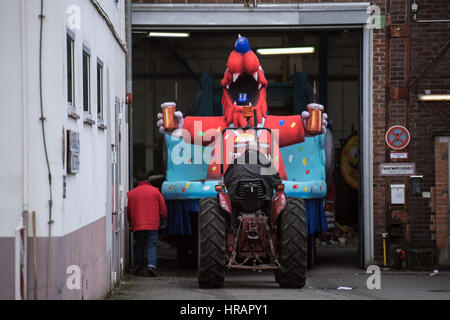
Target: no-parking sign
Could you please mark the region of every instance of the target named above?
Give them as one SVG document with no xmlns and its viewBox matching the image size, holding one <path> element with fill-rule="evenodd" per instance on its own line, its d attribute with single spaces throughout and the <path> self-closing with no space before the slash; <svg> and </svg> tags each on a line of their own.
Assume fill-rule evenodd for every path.
<svg viewBox="0 0 450 320">
<path fill-rule="evenodd" d="M 399 150 L 404 148 L 409 144 L 410 140 L 410 134 L 408 130 L 404 127 L 399 125 L 395 125 L 391 127 L 390 127 L 386 133 L 385 140 L 389 147 L 396 150 Z"/>
</svg>

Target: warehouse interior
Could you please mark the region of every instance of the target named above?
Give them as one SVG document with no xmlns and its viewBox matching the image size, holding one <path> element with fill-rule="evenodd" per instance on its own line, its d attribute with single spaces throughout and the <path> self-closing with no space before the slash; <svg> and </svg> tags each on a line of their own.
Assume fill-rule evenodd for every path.
<svg viewBox="0 0 450 320">
<path fill-rule="evenodd" d="M 307 99 L 322 103 L 328 115 L 333 137 L 334 155 L 333 171 L 327 179 L 330 198 L 326 202 L 325 210 L 334 213 L 334 228 L 327 232 L 316 235 L 317 263 L 341 263 L 358 267 L 360 242 L 359 173 L 359 129 L 361 98 L 361 43 L 362 35 L 360 29 L 260 31 L 254 30 L 240 31 L 250 42 L 251 49 L 256 53 L 269 83 L 267 91 L 268 113 L 274 115 L 289 115 L 304 110 L 305 105 L 299 106 L 297 101 L 306 102 L 297 96 L 299 88 L 307 92 Z M 226 62 L 238 36 L 238 31 L 199 31 L 189 31 L 188 37 L 150 37 L 148 31 L 133 31 L 133 130 L 132 134 L 133 148 L 133 175 L 144 171 L 152 174 L 152 185 L 160 187 L 164 179 L 164 139 L 156 127 L 157 114 L 161 109 L 160 105 L 167 101 L 175 101 L 178 109 L 185 115 L 222 115 L 221 102 L 222 90 L 219 83 L 226 68 Z M 307 54 L 261 55 L 257 53 L 257 48 L 314 47 L 314 52 Z M 314 86 L 316 94 L 314 99 Z"/>
</svg>

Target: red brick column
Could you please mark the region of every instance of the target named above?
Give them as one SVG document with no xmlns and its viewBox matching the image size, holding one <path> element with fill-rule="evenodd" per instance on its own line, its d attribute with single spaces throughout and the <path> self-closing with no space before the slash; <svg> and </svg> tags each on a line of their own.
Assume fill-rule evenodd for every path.
<svg viewBox="0 0 450 320">
<path fill-rule="evenodd" d="M 435 225 L 431 229 L 435 229 L 436 239 L 436 247 L 440 249 L 444 249 L 448 248 L 448 228 L 449 204 L 449 163 L 448 158 L 450 137 L 434 137 L 435 169 Z"/>
<path fill-rule="evenodd" d="M 386 63 L 386 53 L 387 47 L 386 28 L 377 30 L 373 30 L 373 50 L 372 54 L 373 60 L 373 80 L 373 150 L 373 225 L 374 247 L 374 263 L 381 263 L 383 260 L 383 254 L 381 238 L 380 234 L 386 232 L 386 184 L 385 177 L 380 176 L 379 171 L 379 167 L 380 163 L 386 162 L 385 143 L 385 133 L 387 128 L 386 119 L 388 111 L 386 107 L 386 78 L 387 74 Z M 371 3 L 380 7 L 382 15 L 386 13 L 385 1 L 371 1 Z"/>
<path fill-rule="evenodd" d="M 385 178 L 379 175 L 379 164 L 385 162 L 385 152 L 386 112 L 385 98 L 386 74 L 386 38 L 385 29 L 373 31 L 373 199 L 374 249 L 375 261 L 382 261 L 382 245 L 379 234 L 386 232 L 386 221 L 385 216 L 386 206 L 386 187 Z"/>
</svg>

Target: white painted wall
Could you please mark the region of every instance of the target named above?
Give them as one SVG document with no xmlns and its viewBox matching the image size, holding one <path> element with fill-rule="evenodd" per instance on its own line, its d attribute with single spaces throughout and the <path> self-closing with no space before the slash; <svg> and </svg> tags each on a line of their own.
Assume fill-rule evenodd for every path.
<svg viewBox="0 0 450 320">
<path fill-rule="evenodd" d="M 97 56 L 104 62 L 104 112 L 105 124 L 113 116 L 115 96 L 123 100 L 125 95 L 125 54 L 104 21 L 89 0 L 45 0 L 45 10 L 43 45 L 43 96 L 47 145 L 52 174 L 53 218 L 52 236 L 63 236 L 107 215 L 107 198 L 111 188 L 107 183 L 107 176 L 111 170 L 107 163 L 107 154 L 111 149 L 107 142 L 107 134 L 114 136 L 114 125 L 103 130 L 94 125 L 84 123 L 82 108 L 82 45 L 86 45 L 91 50 L 91 104 L 96 120 L 96 70 Z M 24 200 L 28 189 L 28 210 L 37 212 L 37 236 L 48 236 L 48 204 L 49 196 L 48 177 L 41 131 L 39 96 L 39 25 L 40 1 L 3 0 L 0 5 L 0 31 L 2 42 L 0 53 L 1 72 L 0 77 L 1 116 L 0 121 L 0 195 L 2 202 L 0 209 L 0 237 L 13 237 L 17 218 L 22 212 Z M 69 5 L 78 5 L 81 13 L 81 29 L 74 30 L 75 38 L 75 60 L 76 106 L 81 117 L 78 121 L 67 116 L 66 51 L 66 10 Z M 63 128 L 80 132 L 80 172 L 75 175 L 67 174 L 67 198 L 63 200 L 63 175 L 67 173 L 63 163 Z M 99 2 L 111 20 L 120 36 L 124 39 L 124 1 L 102 0 Z M 122 167 L 122 180 L 125 191 L 128 185 L 127 126 L 122 125 L 123 152 Z M 24 194 L 23 182 L 27 167 L 29 170 L 29 180 Z M 24 53 L 24 80 L 22 76 L 21 53 Z M 20 30 L 23 15 L 25 30 Z M 29 155 L 24 161 L 24 149 Z M 23 133 L 28 133 L 27 139 L 23 139 Z M 28 125 L 24 131 L 23 123 Z M 23 112 L 27 112 L 24 121 Z M 28 138 L 28 147 L 24 145 Z"/>
<path fill-rule="evenodd" d="M 16 219 L 22 211 L 22 198 L 23 194 L 22 181 L 23 177 L 22 156 L 22 91 L 23 87 L 21 65 L 21 38 L 16 36 L 19 34 L 21 25 L 20 14 L 20 1 L 9 0 L 1 2 L 0 17 L 0 38 L 2 41 L 0 52 L 0 98 L 2 102 L 0 105 L 1 114 L 0 119 L 0 197 L 1 201 L 0 210 L 0 237 L 13 236 L 16 223 Z"/>
</svg>

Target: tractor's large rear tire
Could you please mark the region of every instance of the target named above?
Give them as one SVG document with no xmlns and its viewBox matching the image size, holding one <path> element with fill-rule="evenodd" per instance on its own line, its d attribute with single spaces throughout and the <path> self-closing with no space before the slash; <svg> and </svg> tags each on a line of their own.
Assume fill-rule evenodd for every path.
<svg viewBox="0 0 450 320">
<path fill-rule="evenodd" d="M 276 274 L 277 281 L 281 287 L 288 288 L 300 288 L 305 285 L 307 264 L 307 249 L 308 245 L 307 234 L 307 224 L 306 219 L 305 204 L 303 199 L 290 197 L 287 200 L 286 206 L 280 214 L 278 242 L 279 254 L 279 260 L 281 267 Z"/>
<path fill-rule="evenodd" d="M 226 261 L 227 223 L 226 216 L 221 207 L 217 198 L 210 197 L 199 200 L 198 232 L 198 280 L 200 288 L 218 288 L 223 287 L 226 268 Z"/>
</svg>

